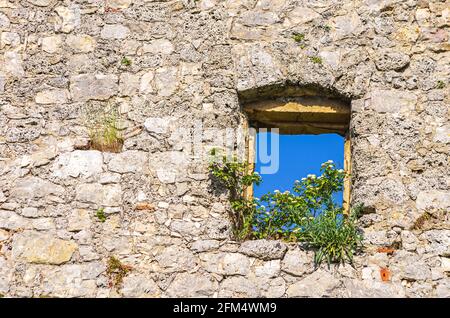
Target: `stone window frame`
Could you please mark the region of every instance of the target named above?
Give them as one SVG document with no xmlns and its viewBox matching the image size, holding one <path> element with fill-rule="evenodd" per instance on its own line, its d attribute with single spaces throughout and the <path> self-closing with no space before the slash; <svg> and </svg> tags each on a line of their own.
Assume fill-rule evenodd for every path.
<svg viewBox="0 0 450 318">
<path fill-rule="evenodd" d="M 253 100 L 249 100 L 241 102 L 241 110 L 245 117 L 244 123 L 245 137 L 245 153 L 246 159 L 249 164 L 250 173 L 254 171 L 255 165 L 255 136 L 249 133 L 249 128 L 279 128 L 280 134 L 302 134 L 315 135 L 325 133 L 336 133 L 345 138 L 344 143 L 344 170 L 347 174 L 344 180 L 343 199 L 343 210 L 345 215 L 349 214 L 351 198 L 351 170 L 352 166 L 351 153 L 351 136 L 350 132 L 351 106 L 350 102 L 338 98 L 332 97 L 312 95 L 304 96 L 280 97 L 271 99 L 267 98 Z M 253 184 L 245 189 L 245 196 L 248 200 L 253 197 Z"/>
</svg>

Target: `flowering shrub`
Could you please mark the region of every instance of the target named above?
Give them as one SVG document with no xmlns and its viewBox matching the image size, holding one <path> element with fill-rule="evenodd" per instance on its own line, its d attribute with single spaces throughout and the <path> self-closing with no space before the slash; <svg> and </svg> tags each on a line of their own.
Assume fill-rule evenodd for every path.
<svg viewBox="0 0 450 318">
<path fill-rule="evenodd" d="M 254 183 L 258 186 L 263 179 L 255 172 L 251 173 L 247 163 L 238 162 L 236 158 L 227 161 L 225 156 L 217 156 L 217 150 L 212 150 L 213 160 L 210 165 L 211 174 L 229 190 L 232 215 L 233 231 L 237 239 L 282 239 L 290 241 L 298 241 L 315 250 L 315 264 L 319 264 L 325 259 L 328 263 L 337 262 L 352 261 L 354 253 L 361 247 L 362 237 L 357 228 L 357 215 L 360 207 L 351 210 L 348 216 L 343 214 L 343 207 L 333 202 L 333 194 L 342 191 L 345 174 L 342 169 L 337 169 L 332 161 L 327 161 L 321 165 L 321 176 L 310 175 L 295 182 L 291 191 L 281 192 L 277 190 L 267 193 L 260 198 L 246 199 L 244 195 L 244 189 Z"/>
</svg>

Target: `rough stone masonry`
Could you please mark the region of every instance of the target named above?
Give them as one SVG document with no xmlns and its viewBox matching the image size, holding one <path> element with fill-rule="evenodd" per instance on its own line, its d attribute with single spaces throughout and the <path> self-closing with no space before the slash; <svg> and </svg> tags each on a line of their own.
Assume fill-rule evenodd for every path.
<svg viewBox="0 0 450 318">
<path fill-rule="evenodd" d="M 179 296 L 266 297 L 450 297 L 449 143 L 450 7 L 449 0 L 197 0 L 0 0 L 0 296 L 13 297 L 174 297 Z M 190 164 L 187 144 L 171 132 L 178 126 L 190 127 L 199 119 L 205 128 L 241 127 L 244 123 L 240 107 L 240 97 L 289 86 L 314 88 L 351 102 L 352 182 L 352 203 L 365 203 L 365 213 L 361 218 L 365 239 L 365 251 L 356 257 L 355 266 L 322 267 L 314 271 L 311 252 L 296 244 L 262 240 L 239 243 L 230 240 L 229 207 L 226 194 L 213 192 L 206 164 Z M 90 134 L 85 121 L 86 109 L 116 107 L 125 140 L 121 153 L 102 152 L 86 148 Z M 111 288 L 105 268 L 111 255 L 132 268 L 119 288 Z M 105 223 L 95 216 L 99 208 L 106 214 Z M 300 43 L 293 39 L 294 33 L 304 35 Z M 382 269 L 390 273 L 387 280 L 381 278 Z"/>
</svg>

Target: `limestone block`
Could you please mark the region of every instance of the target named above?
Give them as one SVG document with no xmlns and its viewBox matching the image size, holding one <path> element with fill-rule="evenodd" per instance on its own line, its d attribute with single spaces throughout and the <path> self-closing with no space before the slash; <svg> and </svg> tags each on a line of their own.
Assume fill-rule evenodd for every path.
<svg viewBox="0 0 450 318">
<path fill-rule="evenodd" d="M 49 196 L 50 195 L 62 195 L 64 192 L 64 187 L 60 186 L 38 177 L 30 176 L 21 179 L 17 179 L 11 191 L 10 196 L 14 198 L 29 199 L 36 199 Z"/>
<path fill-rule="evenodd" d="M 74 51 L 82 53 L 92 52 L 96 46 L 96 42 L 94 38 L 88 35 L 83 34 L 81 35 L 68 35 L 65 41 L 67 45 L 73 49 Z"/>
<path fill-rule="evenodd" d="M 57 158 L 51 168 L 54 176 L 65 179 L 72 177 L 75 178 L 80 177 L 87 178 L 98 175 L 102 173 L 103 159 L 102 153 L 98 151 L 94 150 L 74 150 L 76 151 L 60 154 Z"/>
<path fill-rule="evenodd" d="M 128 36 L 129 32 L 129 30 L 126 26 L 118 24 L 108 24 L 103 27 L 103 28 L 100 35 L 104 39 L 124 39 Z"/>
<path fill-rule="evenodd" d="M 55 27 L 57 31 L 60 31 L 65 33 L 69 33 L 79 26 L 81 22 L 81 11 L 79 5 L 75 4 L 71 4 L 69 7 L 59 6 L 55 8 L 55 12 L 56 11 L 61 20 Z"/>
<path fill-rule="evenodd" d="M 64 89 L 49 89 L 37 93 L 35 98 L 35 102 L 38 104 L 62 104 L 67 103 L 69 98 L 69 94 L 68 90 Z"/>
<path fill-rule="evenodd" d="M 58 52 L 61 48 L 62 42 L 62 37 L 59 35 L 53 35 L 55 36 L 50 36 L 42 38 L 41 43 L 42 50 L 48 53 L 54 53 Z"/>
<path fill-rule="evenodd" d="M 68 219 L 68 221 L 67 230 L 71 232 L 81 231 L 82 230 L 89 229 L 92 223 L 89 213 L 89 211 L 82 209 L 76 209 L 71 212 L 71 213 Z"/>
<path fill-rule="evenodd" d="M 131 150 L 116 154 L 113 154 L 111 159 L 108 164 L 108 169 L 113 172 L 122 173 L 129 173 L 133 172 L 134 173 L 138 172 L 140 173 L 148 171 L 148 155 L 146 152 L 134 150 Z"/>
<path fill-rule="evenodd" d="M 267 240 L 261 239 L 263 240 L 258 240 L 246 241 L 242 243 L 239 249 L 239 252 L 249 256 L 259 258 L 265 260 L 281 259 L 285 254 L 287 250 L 287 246 L 283 243 L 279 241 L 273 241 Z"/>
<path fill-rule="evenodd" d="M 216 279 L 209 274 L 205 273 L 179 273 L 175 278 L 167 289 L 166 292 L 168 297 L 212 297 L 216 291 L 218 287 L 218 283 Z"/>
<path fill-rule="evenodd" d="M 25 233 L 18 234 L 13 238 L 12 251 L 13 258 L 26 261 L 30 263 L 59 265 L 69 261 L 77 248 L 77 246 L 74 242 L 58 239 L 49 234 L 42 234 L 38 232 L 23 232 Z"/>
<path fill-rule="evenodd" d="M 111 74 L 79 74 L 71 77 L 70 82 L 70 88 L 72 99 L 75 101 L 86 101 L 92 99 L 101 100 L 105 100 L 116 94 L 118 91 L 118 76 Z"/>
<path fill-rule="evenodd" d="M 79 184 L 76 188 L 76 200 L 83 202 L 90 203 L 94 203 L 103 206 L 120 206 L 122 199 L 122 190 L 120 185 L 114 184 L 109 184 L 103 185 L 95 183 L 90 184 Z"/>
<path fill-rule="evenodd" d="M 380 113 L 398 113 L 402 112 L 413 111 L 417 102 L 417 96 L 413 93 L 407 91 L 393 90 L 376 90 L 371 93 L 371 98 L 369 107 L 374 110 Z"/>
<path fill-rule="evenodd" d="M 156 39 L 158 40 L 154 40 L 149 43 L 145 43 L 142 47 L 142 51 L 143 53 L 162 54 L 167 55 L 171 54 L 174 50 L 174 46 L 173 45 L 169 40 L 165 39 Z"/>
<path fill-rule="evenodd" d="M 289 286 L 286 292 L 287 292 L 288 297 L 318 297 L 331 296 L 333 290 L 338 286 L 340 282 L 331 274 L 327 271 L 321 270 L 317 270 L 303 279 Z"/>
<path fill-rule="evenodd" d="M 164 67 L 156 70 L 155 76 L 155 85 L 158 92 L 158 95 L 167 97 L 173 94 L 176 90 L 178 86 L 178 69 L 175 67 Z"/>
<path fill-rule="evenodd" d="M 250 270 L 250 259 L 246 256 L 239 253 L 204 253 L 199 256 L 202 262 L 203 267 L 209 272 L 218 274 L 223 275 L 247 275 Z"/>
<path fill-rule="evenodd" d="M 305 274 L 305 273 L 309 273 L 313 271 L 313 256 L 308 254 L 308 253 L 299 249 L 292 250 L 288 250 L 285 255 L 281 263 L 281 270 L 291 275 L 297 276 L 301 276 Z"/>
</svg>

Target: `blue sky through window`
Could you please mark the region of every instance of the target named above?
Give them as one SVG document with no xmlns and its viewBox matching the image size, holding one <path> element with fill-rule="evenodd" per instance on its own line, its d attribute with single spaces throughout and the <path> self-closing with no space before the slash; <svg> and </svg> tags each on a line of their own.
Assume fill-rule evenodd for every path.
<svg viewBox="0 0 450 318">
<path fill-rule="evenodd" d="M 254 197 L 259 197 L 268 192 L 272 192 L 277 189 L 281 191 L 291 190 L 295 180 L 299 180 L 309 174 L 313 174 L 320 175 L 320 167 L 322 163 L 328 160 L 333 160 L 336 164 L 337 168 L 343 168 L 344 156 L 344 138 L 336 134 L 322 134 L 318 135 L 280 135 L 279 138 L 280 147 L 279 152 L 279 169 L 277 173 L 273 174 L 262 174 L 263 182 L 258 186 L 254 186 Z M 257 143 L 259 148 L 260 139 L 263 134 L 268 134 L 267 139 L 270 150 L 272 132 L 266 133 L 257 133 Z M 336 203 L 342 204 L 342 192 L 335 194 L 334 198 Z M 258 159 L 254 170 L 261 173 L 261 163 Z"/>
</svg>

